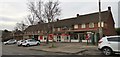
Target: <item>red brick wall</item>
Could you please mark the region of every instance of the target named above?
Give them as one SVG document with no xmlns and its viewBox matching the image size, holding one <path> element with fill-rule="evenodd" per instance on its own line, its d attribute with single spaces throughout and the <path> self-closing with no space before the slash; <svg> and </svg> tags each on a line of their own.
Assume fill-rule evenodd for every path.
<svg viewBox="0 0 120 57">
<path fill-rule="evenodd" d="M 104 31 L 105 35 L 109 36 L 112 35 L 116 35 L 116 33 L 114 25 L 114 21 L 111 14 L 110 15 L 106 23 L 106 28 L 105 26 L 103 33 Z"/>
<path fill-rule="evenodd" d="M 79 26 L 78 30 L 87 30 L 94 29 L 92 30 L 98 29 L 98 23 L 94 23 L 94 28 L 89 28 L 89 23 L 87 23 L 86 26 L 86 28 L 81 28 L 81 23 Z"/>
</svg>

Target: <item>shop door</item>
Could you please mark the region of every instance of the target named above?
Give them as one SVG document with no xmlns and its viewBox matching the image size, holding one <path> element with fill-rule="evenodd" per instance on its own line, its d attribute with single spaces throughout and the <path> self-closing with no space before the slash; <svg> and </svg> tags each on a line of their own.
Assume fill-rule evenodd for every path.
<svg viewBox="0 0 120 57">
<path fill-rule="evenodd" d="M 79 42 L 82 42 L 83 37 L 84 39 L 84 34 L 78 34 L 79 36 L 78 35 L 79 39 Z"/>
<path fill-rule="evenodd" d="M 57 36 L 57 42 L 61 42 L 61 37 L 59 36 Z"/>
</svg>

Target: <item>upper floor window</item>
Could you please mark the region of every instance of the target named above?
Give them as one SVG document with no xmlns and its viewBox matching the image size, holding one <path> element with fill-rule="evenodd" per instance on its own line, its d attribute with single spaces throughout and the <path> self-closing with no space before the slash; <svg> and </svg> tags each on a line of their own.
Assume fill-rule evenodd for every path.
<svg viewBox="0 0 120 57">
<path fill-rule="evenodd" d="M 86 28 L 86 25 L 85 24 L 81 24 L 81 28 Z"/>
<path fill-rule="evenodd" d="M 53 28 L 53 31 L 55 31 L 55 28 Z"/>
<path fill-rule="evenodd" d="M 58 31 L 60 31 L 60 28 L 58 28 Z"/>
<path fill-rule="evenodd" d="M 78 25 L 74 25 L 74 29 L 78 29 Z"/>
<path fill-rule="evenodd" d="M 101 22 L 101 27 L 104 27 L 104 22 Z M 100 27 L 100 22 L 98 22 L 98 27 Z"/>
<path fill-rule="evenodd" d="M 94 23 L 89 23 L 89 28 L 94 28 Z"/>
</svg>

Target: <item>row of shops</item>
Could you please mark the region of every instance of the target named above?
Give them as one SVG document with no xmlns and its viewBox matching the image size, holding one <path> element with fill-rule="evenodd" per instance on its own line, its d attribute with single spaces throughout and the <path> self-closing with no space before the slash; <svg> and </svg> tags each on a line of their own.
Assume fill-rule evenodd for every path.
<svg viewBox="0 0 120 57">
<path fill-rule="evenodd" d="M 54 40 L 56 42 L 87 42 L 88 39 L 89 41 L 89 42 L 94 44 L 97 43 L 100 38 L 99 35 L 99 28 L 102 27 L 102 34 L 106 36 L 115 35 L 116 35 L 115 27 L 114 24 L 115 24 L 114 21 L 111 10 L 111 6 L 110 8 L 109 6 L 107 11 L 102 11 L 101 14 L 101 20 L 102 20 L 100 24 L 99 19 L 99 15 L 98 17 L 99 12 L 91 13 L 92 14 L 81 15 L 77 14 L 76 17 L 75 17 L 64 19 L 59 20 L 54 22 L 48 23 L 39 23 L 35 25 L 32 25 L 25 29 L 24 34 L 25 37 L 22 38 L 32 38 L 38 40 L 40 40 L 42 42 L 47 42 L 45 41 L 49 38 L 49 42 L 52 42 Z M 50 24 L 52 28 L 53 26 L 53 28 L 54 29 L 50 28 Z M 47 35 L 49 34 L 46 33 L 53 33 L 51 34 Z M 48 31 L 52 30 L 51 31 L 51 32 Z M 47 37 L 48 35 L 48 38 Z"/>
<path fill-rule="evenodd" d="M 55 34 L 49 34 L 48 36 L 49 42 L 55 41 L 56 42 L 87 42 L 88 39 L 90 41 L 88 42 L 95 44 L 99 39 L 99 34 L 98 33 L 90 32 L 81 32 L 83 33 L 76 32 L 72 32 L 74 33 L 69 33 Z M 40 40 L 42 42 L 46 42 L 47 38 L 47 36 L 45 35 L 32 35 L 31 38 L 38 40 Z"/>
</svg>

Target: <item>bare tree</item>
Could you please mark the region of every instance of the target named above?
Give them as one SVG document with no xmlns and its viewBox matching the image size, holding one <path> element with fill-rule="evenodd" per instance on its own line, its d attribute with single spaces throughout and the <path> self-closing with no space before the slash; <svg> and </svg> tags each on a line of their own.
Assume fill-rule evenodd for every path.
<svg viewBox="0 0 120 57">
<path fill-rule="evenodd" d="M 60 4 L 58 0 L 54 2 L 50 0 L 48 1 L 50 2 L 47 2 L 44 6 L 44 16 L 43 14 L 44 18 L 46 18 L 48 22 L 52 22 L 56 19 L 58 19 L 56 17 L 60 15 L 61 11 L 60 6 L 59 8 L 59 4 Z"/>
<path fill-rule="evenodd" d="M 55 33 L 53 31 L 54 25 L 52 24 L 50 25 L 49 23 L 54 21 L 56 18 L 56 17 L 60 15 L 61 11 L 60 6 L 59 8 L 59 4 L 60 4 L 58 0 L 54 2 L 55 1 L 50 0 L 49 1 L 45 3 L 44 8 L 44 14 L 43 15 L 46 20 L 47 18 L 48 24 L 48 29 L 52 28 L 50 31 L 49 29 L 47 34 L 49 35 L 49 33 L 53 33 L 51 34 Z M 46 43 L 48 44 L 49 43 L 48 36 L 47 39 Z M 51 26 L 51 27 L 50 28 L 50 26 Z M 54 42 L 54 39 L 53 40 Z"/>
<path fill-rule="evenodd" d="M 44 23 L 45 22 L 42 18 L 42 10 L 43 2 L 40 0 L 37 2 L 29 2 L 28 4 L 28 8 L 31 13 L 31 14 L 35 14 L 31 16 L 34 16 L 37 20 L 38 18 L 38 22 Z M 34 20 L 35 20 L 35 19 L 34 18 Z M 30 20 L 29 19 L 29 21 L 30 21 Z"/>
<path fill-rule="evenodd" d="M 56 18 L 60 15 L 61 11 L 61 8 L 60 10 L 59 4 L 60 4 L 58 0 L 56 1 L 49 0 L 49 1 L 44 4 L 42 4 L 44 3 L 40 0 L 37 2 L 29 2 L 28 4 L 28 8 L 31 14 L 34 14 L 32 15 L 28 15 L 27 20 L 28 18 L 29 23 L 33 25 L 33 24 L 37 22 L 34 20 L 38 19 L 38 22 L 41 23 L 45 23 L 47 20 L 48 24 L 48 29 L 51 28 L 53 28 L 50 30 L 49 29 L 47 34 L 49 34 L 49 33 L 51 30 L 51 33 L 53 33 L 52 29 L 53 30 L 54 25 L 50 25 L 49 23 L 55 21 L 55 19 L 58 19 Z M 47 38 L 47 42 L 46 43 L 50 42 L 48 40 L 48 36 Z M 50 28 L 50 26 L 51 26 L 51 27 Z"/>
<path fill-rule="evenodd" d="M 21 31 L 24 31 L 27 27 L 28 26 L 24 24 L 23 21 L 20 23 L 16 23 L 15 31 L 17 29 Z"/>
<path fill-rule="evenodd" d="M 28 14 L 26 18 L 25 18 L 27 23 L 29 24 L 27 25 L 35 25 L 36 21 L 36 17 L 35 14 L 29 14 L 29 16 Z"/>
</svg>

